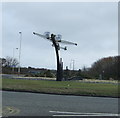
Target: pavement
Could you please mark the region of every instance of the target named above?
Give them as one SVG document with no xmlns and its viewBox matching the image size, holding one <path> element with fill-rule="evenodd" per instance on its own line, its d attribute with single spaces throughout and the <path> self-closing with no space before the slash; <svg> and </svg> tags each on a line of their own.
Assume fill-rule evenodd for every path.
<svg viewBox="0 0 120 118">
<path fill-rule="evenodd" d="M 77 96 L 61 95 L 43 94 L 36 93 L 18 92 L 13 92 L 3 91 L 2 94 L 3 116 L 52 116 L 57 117 L 57 116 L 61 117 L 80 116 L 118 116 L 118 98 L 113 98 L 99 97 L 95 97 Z"/>
</svg>

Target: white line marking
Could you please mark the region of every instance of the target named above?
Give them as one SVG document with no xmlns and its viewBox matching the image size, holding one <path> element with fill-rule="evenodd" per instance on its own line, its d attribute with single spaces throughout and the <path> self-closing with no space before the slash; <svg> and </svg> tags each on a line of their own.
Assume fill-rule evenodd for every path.
<svg viewBox="0 0 120 118">
<path fill-rule="evenodd" d="M 76 116 L 118 116 L 118 114 L 102 114 L 96 115 L 98 114 L 94 115 L 52 115 L 56 117 L 56 116 L 63 117 Z"/>
<path fill-rule="evenodd" d="M 52 113 L 56 113 L 67 114 L 104 114 L 102 113 L 85 113 L 73 112 L 69 112 L 57 111 L 48 111 Z"/>
<path fill-rule="evenodd" d="M 118 114 L 112 114 L 112 113 L 79 113 L 79 112 L 48 111 L 52 113 L 64 114 L 63 115 L 53 115 L 53 116 L 118 116 Z M 72 115 L 70 115 L 71 113 Z M 65 114 L 65 115 L 64 115 Z"/>
</svg>

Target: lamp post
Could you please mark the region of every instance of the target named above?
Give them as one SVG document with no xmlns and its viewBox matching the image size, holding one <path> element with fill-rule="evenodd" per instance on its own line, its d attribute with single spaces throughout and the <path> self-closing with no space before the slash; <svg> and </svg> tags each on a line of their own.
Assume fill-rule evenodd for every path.
<svg viewBox="0 0 120 118">
<path fill-rule="evenodd" d="M 75 60 L 71 60 L 70 63 L 70 71 L 71 69 L 74 70 L 75 64 Z"/>
<path fill-rule="evenodd" d="M 104 69 L 102 72 L 102 78 L 104 81 Z"/>
<path fill-rule="evenodd" d="M 14 57 L 15 49 L 18 50 L 18 48 L 13 48 L 13 57 L 12 61 L 13 59 L 12 70 L 14 74 L 14 65 L 15 67 L 14 62 Z"/>
<path fill-rule="evenodd" d="M 19 53 L 19 62 L 18 71 L 18 75 L 20 75 L 20 68 L 21 64 L 20 66 L 21 60 L 20 62 L 21 56 L 21 46 L 22 36 L 22 32 L 19 32 L 20 36 L 20 40 Z"/>
<path fill-rule="evenodd" d="M 73 67 L 73 72 L 74 70 L 75 60 L 71 60 Z"/>
</svg>

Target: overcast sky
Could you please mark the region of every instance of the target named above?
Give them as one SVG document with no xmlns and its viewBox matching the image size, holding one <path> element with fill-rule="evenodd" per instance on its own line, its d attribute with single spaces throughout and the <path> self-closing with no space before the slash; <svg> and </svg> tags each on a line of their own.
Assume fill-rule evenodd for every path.
<svg viewBox="0 0 120 118">
<path fill-rule="evenodd" d="M 19 31 L 23 32 L 22 33 L 21 65 L 27 67 L 29 66 L 34 67 L 56 69 L 56 60 L 54 48 L 52 47 L 50 42 L 46 40 L 32 34 L 33 31 L 43 34 L 45 31 L 49 31 L 55 34 L 61 34 L 63 39 L 65 40 L 74 42 L 78 44 L 78 46 L 71 45 L 67 45 L 68 51 L 60 50 L 60 55 L 63 59 L 64 65 L 64 69 L 66 66 L 70 67 L 71 60 L 75 60 L 75 69 L 82 68 L 84 66 L 89 67 L 96 61 L 101 58 L 110 56 L 114 56 L 118 55 L 118 3 L 112 2 L 101 3 L 97 2 L 98 3 L 92 2 L 88 3 L 80 2 L 72 3 L 68 2 L 54 3 L 56 2 L 46 3 L 38 2 L 36 3 L 32 2 L 28 2 L 24 3 L 20 2 L 15 3 L 11 2 L 12 3 L 2 3 L 2 16 L 3 46 L 3 52 L 2 56 L 4 57 L 9 56 L 13 57 L 13 48 L 14 50 L 14 57 L 18 59 L 19 51 L 14 49 L 19 47 L 20 36 Z"/>
</svg>

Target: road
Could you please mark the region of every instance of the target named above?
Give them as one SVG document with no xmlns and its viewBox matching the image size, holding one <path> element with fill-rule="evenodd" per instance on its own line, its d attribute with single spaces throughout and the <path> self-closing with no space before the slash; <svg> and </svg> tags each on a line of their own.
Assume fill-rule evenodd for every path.
<svg viewBox="0 0 120 118">
<path fill-rule="evenodd" d="M 118 110 L 118 100 L 117 98 L 113 98 L 95 97 L 77 96 L 59 95 L 44 94 L 20 92 L 11 92 L 5 91 L 3 92 L 2 93 L 3 111 L 3 115 L 6 116 L 71 116 L 75 115 L 78 116 L 83 116 L 87 115 L 92 116 L 107 116 L 105 115 L 112 116 L 117 116 Z"/>
<path fill-rule="evenodd" d="M 20 75 L 20 76 L 13 74 L 2 74 L 2 76 L 5 80 L 5 78 L 9 79 L 7 78 L 12 79 L 16 79 L 29 80 L 50 80 L 54 81 L 57 79 L 55 78 L 41 77 L 24 77 L 24 75 Z M 114 80 L 115 81 L 103 80 L 92 80 L 88 79 L 84 79 L 82 80 L 78 80 L 77 81 L 83 83 L 81 82 L 86 83 L 97 83 L 108 84 L 112 84 L 119 85 L 120 83 L 118 81 Z M 72 81 L 76 81 L 76 80 L 70 80 Z"/>
</svg>

